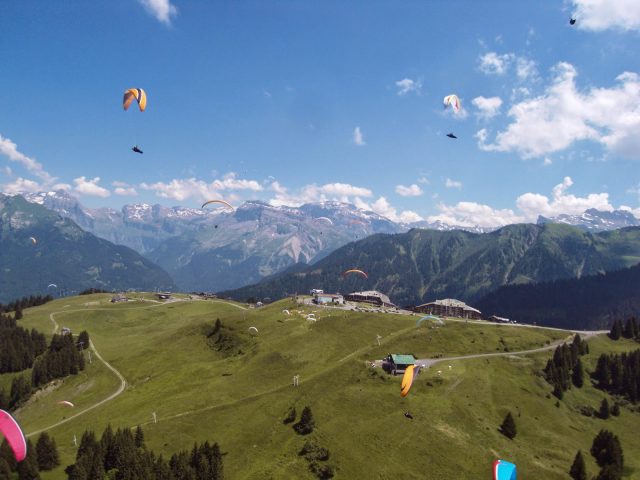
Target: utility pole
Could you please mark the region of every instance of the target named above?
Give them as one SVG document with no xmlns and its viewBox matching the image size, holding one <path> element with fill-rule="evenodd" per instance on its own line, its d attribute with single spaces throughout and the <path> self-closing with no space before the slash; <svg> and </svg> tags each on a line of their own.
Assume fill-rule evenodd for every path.
<svg viewBox="0 0 640 480">
<path fill-rule="evenodd" d="M 380 341 L 382 337 L 378 334 L 376 337 L 378 345 L 378 346 L 382 345 L 380 343 Z"/>
<path fill-rule="evenodd" d="M 299 375 L 294 375 L 293 380 L 293 384 L 295 387 L 299 386 Z"/>
<path fill-rule="evenodd" d="M 74 433 L 73 442 L 75 447 L 77 448 L 77 439 L 75 434 Z"/>
<path fill-rule="evenodd" d="M 152 412 L 153 420 L 154 420 L 154 424 L 157 424 L 157 419 L 156 412 Z"/>
</svg>

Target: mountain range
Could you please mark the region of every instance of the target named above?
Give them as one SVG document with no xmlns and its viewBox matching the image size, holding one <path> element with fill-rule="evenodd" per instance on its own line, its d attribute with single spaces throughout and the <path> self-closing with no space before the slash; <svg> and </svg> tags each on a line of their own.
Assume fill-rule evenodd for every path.
<svg viewBox="0 0 640 480">
<path fill-rule="evenodd" d="M 233 289 L 255 283 L 299 263 L 310 264 L 317 262 L 341 246 L 377 233 L 402 233 L 416 228 L 440 231 L 461 230 L 476 233 L 486 233 L 495 230 L 481 227 L 464 227 L 437 222 L 396 223 L 374 212 L 361 210 L 350 204 L 337 202 L 310 203 L 298 207 L 274 206 L 258 201 L 248 201 L 239 206 L 233 213 L 176 206 L 172 207 L 142 203 L 125 205 L 119 210 L 108 208 L 86 208 L 67 192 L 59 191 L 23 195 L 28 201 L 42 205 L 75 222 L 84 229 L 101 238 L 132 248 L 167 271 L 180 289 L 216 291 Z M 625 226 L 640 225 L 640 221 L 625 211 L 605 212 L 590 209 L 581 216 L 562 216 L 552 219 L 541 217 L 537 222 L 573 224 L 585 230 L 594 231 L 608 230 Z M 321 217 L 329 218 L 331 222 L 317 221 Z"/>
<path fill-rule="evenodd" d="M 55 293 L 55 289 L 64 289 L 69 292 L 94 287 L 109 290 L 134 288 L 152 290 L 156 288 L 171 289 L 176 287 L 169 275 L 155 264 L 128 247 L 117 245 L 86 232 L 73 221 L 39 205 L 27 202 L 20 196 L 7 196 L 0 194 L 0 284 L 0 302 L 6 302 L 27 294 L 46 293 L 50 284 L 57 286 L 48 293 Z"/>
<path fill-rule="evenodd" d="M 504 285 L 532 283 L 574 278 L 625 268 L 640 263 L 640 226 L 609 231 L 592 233 L 564 224 L 520 224 L 507 226 L 489 233 L 477 234 L 461 231 L 440 231 L 415 229 L 405 233 L 390 235 L 377 234 L 342 247 L 318 262 L 295 271 L 278 274 L 255 285 L 220 293 L 225 296 L 244 301 L 249 297 L 277 299 L 293 293 L 305 293 L 315 288 L 344 293 L 356 290 L 378 290 L 390 296 L 392 301 L 400 306 L 415 305 L 440 298 L 453 297 L 472 304 L 488 293 Z M 355 268 L 361 269 L 368 273 L 367 280 L 359 275 L 342 276 L 343 271 Z"/>
</svg>

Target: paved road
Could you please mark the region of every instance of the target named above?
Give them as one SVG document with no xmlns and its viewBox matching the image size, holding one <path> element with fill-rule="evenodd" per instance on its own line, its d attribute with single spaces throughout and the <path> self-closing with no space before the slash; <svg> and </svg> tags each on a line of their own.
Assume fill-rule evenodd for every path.
<svg viewBox="0 0 640 480">
<path fill-rule="evenodd" d="M 574 337 L 572 335 L 564 339 L 553 342 L 546 346 L 538 348 L 515 352 L 501 352 L 495 353 L 475 354 L 463 356 L 418 359 L 414 362 L 418 365 L 422 365 L 424 368 L 428 368 L 437 363 L 445 361 L 461 360 L 480 358 L 522 355 L 533 354 L 555 349 L 558 346 L 569 341 Z M 608 333 L 608 331 L 576 331 L 576 333 L 580 333 L 582 338 L 585 339 L 598 335 Z"/>
</svg>

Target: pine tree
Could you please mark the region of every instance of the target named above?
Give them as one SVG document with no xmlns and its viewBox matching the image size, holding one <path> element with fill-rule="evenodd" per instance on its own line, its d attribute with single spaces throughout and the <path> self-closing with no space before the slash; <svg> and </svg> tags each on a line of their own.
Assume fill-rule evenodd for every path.
<svg viewBox="0 0 640 480">
<path fill-rule="evenodd" d="M 553 395 L 557 397 L 560 400 L 564 399 L 563 398 L 563 390 L 561 385 L 560 382 L 556 382 L 554 385 Z"/>
<path fill-rule="evenodd" d="M 9 480 L 12 478 L 11 469 L 9 465 L 4 458 L 0 457 L 0 480 Z"/>
<path fill-rule="evenodd" d="M 610 411 L 609 404 L 606 398 L 604 398 L 601 403 L 600 409 L 599 411 L 599 415 L 601 419 L 608 419 L 610 415 Z"/>
<path fill-rule="evenodd" d="M 309 406 L 305 406 L 301 414 L 300 421 L 293 426 L 294 430 L 299 434 L 306 435 L 312 432 L 315 426 L 315 422 L 310 408 Z"/>
<path fill-rule="evenodd" d="M 584 381 L 584 373 L 582 365 L 580 358 L 578 358 L 572 372 L 572 384 L 578 388 L 582 388 Z"/>
<path fill-rule="evenodd" d="M 137 426 L 137 428 L 135 434 L 135 439 L 134 437 L 136 447 L 141 448 L 144 446 L 144 435 L 141 426 Z"/>
<path fill-rule="evenodd" d="M 609 336 L 612 340 L 619 340 L 622 335 L 622 325 L 620 320 L 615 320 L 612 326 L 610 331 Z"/>
<path fill-rule="evenodd" d="M 21 320 L 23 317 L 23 312 L 21 308 L 17 308 L 14 316 L 15 320 Z"/>
<path fill-rule="evenodd" d="M 18 480 L 38 480 L 41 478 L 39 474 L 37 456 L 35 450 L 31 441 L 27 439 L 27 455 L 25 459 L 17 464 Z"/>
<path fill-rule="evenodd" d="M 583 457 L 581 451 L 578 451 L 576 455 L 572 466 L 570 470 L 570 475 L 573 480 L 587 480 L 586 465 Z"/>
<path fill-rule="evenodd" d="M 620 415 L 620 408 L 618 403 L 614 403 L 614 405 L 611 410 L 611 415 L 616 416 L 616 417 Z"/>
<path fill-rule="evenodd" d="M 39 437 L 36 445 L 36 449 L 38 468 L 41 470 L 51 470 L 60 464 L 59 458 L 55 442 L 56 441 L 50 438 L 47 432 L 43 432 Z"/>
<path fill-rule="evenodd" d="M 516 426 L 515 422 L 511 413 L 512 412 L 508 412 L 500 428 L 500 432 L 507 437 L 511 439 L 514 439 L 517 433 Z"/>
<path fill-rule="evenodd" d="M 294 422 L 296 419 L 296 411 L 295 407 L 291 407 L 287 414 L 287 415 L 283 421 L 284 424 L 288 424 Z"/>
<path fill-rule="evenodd" d="M 89 348 L 90 342 L 89 336 L 88 332 L 85 330 L 80 333 L 77 341 L 77 345 L 81 346 L 81 349 L 85 349 Z"/>
</svg>

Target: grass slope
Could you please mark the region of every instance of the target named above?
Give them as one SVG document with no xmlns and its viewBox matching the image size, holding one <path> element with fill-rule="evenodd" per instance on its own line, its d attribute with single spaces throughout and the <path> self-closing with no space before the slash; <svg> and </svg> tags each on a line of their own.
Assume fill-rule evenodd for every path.
<svg viewBox="0 0 640 480">
<path fill-rule="evenodd" d="M 56 321 L 76 332 L 86 328 L 100 354 L 127 378 L 128 386 L 123 395 L 50 431 L 58 443 L 63 466 L 73 462 L 76 450 L 71 441 L 89 427 L 100 433 L 109 421 L 114 427 L 143 425 L 148 446 L 165 456 L 207 439 L 222 444 L 227 478 L 312 478 L 305 460 L 297 454 L 305 440 L 281 422 L 290 407 L 296 405 L 298 416 L 305 405 L 311 406 L 318 427 L 310 436 L 331 451 L 329 463 L 337 467 L 337 478 L 363 479 L 420 478 L 487 478 L 493 459 L 500 457 L 516 462 L 523 478 L 565 479 L 577 449 L 587 452 L 596 433 L 606 427 L 619 435 L 624 450 L 628 479 L 640 473 L 640 446 L 635 442 L 640 416 L 623 407 L 621 416 L 605 421 L 581 416 L 577 409 L 584 404 L 597 408 L 604 394 L 590 386 L 569 391 L 558 408 L 548 394 L 552 388 L 538 375 L 552 352 L 523 357 L 512 356 L 451 361 L 422 372 L 408 397 L 399 397 L 400 379 L 366 367 L 366 360 L 379 359 L 387 353 L 413 353 L 420 358 L 536 348 L 567 336 L 567 332 L 449 321 L 444 328 L 415 327 L 416 317 L 317 309 L 315 324 L 294 313 L 289 300 L 256 310 L 242 310 L 238 304 L 219 301 L 188 301 L 163 304 L 144 302 L 111 305 L 107 294 L 62 299 L 26 311 L 22 325 L 51 333 L 53 326 L 48 314 L 56 311 Z M 118 379 L 94 359 L 85 374 L 70 379 L 23 408 L 16 416 L 27 433 L 57 422 L 64 414 L 54 403 L 60 399 L 75 401 L 77 410 L 116 391 Z M 584 361 L 592 370 L 601 351 L 637 349 L 637 344 L 598 338 L 591 341 L 591 353 Z M 211 349 L 203 332 L 220 317 L 226 350 Z M 509 410 L 514 414 L 519 434 L 512 442 L 496 430 Z M 61 468 L 41 475 L 44 480 L 66 478 Z M 300 374 L 300 387 L 291 386 L 292 375 Z M 597 472 L 591 457 L 587 458 L 590 476 Z M 413 422 L 402 417 L 406 409 L 414 414 Z M 258 327 L 259 335 L 251 337 L 248 326 Z M 292 309 L 291 317 L 281 312 L 284 308 Z M 152 423 L 152 411 L 157 413 L 158 423 Z M 382 335 L 381 346 L 376 343 L 377 334 Z"/>
</svg>

